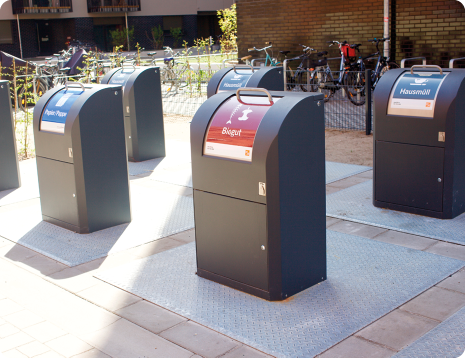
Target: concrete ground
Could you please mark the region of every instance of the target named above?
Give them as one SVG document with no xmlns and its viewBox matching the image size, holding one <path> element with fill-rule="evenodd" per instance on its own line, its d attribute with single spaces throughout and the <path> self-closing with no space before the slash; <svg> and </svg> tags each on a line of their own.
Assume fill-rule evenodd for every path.
<svg viewBox="0 0 465 358">
<path fill-rule="evenodd" d="M 194 231 L 190 230 L 71 268 L 0 237 L 0 352 L 7 358 L 36 357 L 44 358 L 67 357 L 92 358 L 155 357 L 173 358 L 192 357 L 256 358 L 270 356 L 212 330 L 97 279 L 93 275 L 99 272 L 194 241 Z M 465 269 L 448 278 L 321 354 L 320 358 L 337 358 L 390 357 L 425 334 L 465 305 Z M 327 217 L 326 224 L 328 229 L 455 258 L 465 260 L 465 247 L 426 238 Z M 142 186 L 149 190 L 174 191 L 181 195 L 192 196 L 192 189 L 152 181 L 142 175 L 130 177 L 133 184 Z M 327 185 L 326 190 L 328 194 L 368 180 L 372 177 L 372 170 Z M 178 140 L 188 140 L 188 122 L 178 123 L 172 118 L 165 122 L 167 137 Z M 36 203 L 39 198 L 19 203 L 0 207 L 0 213 Z"/>
</svg>

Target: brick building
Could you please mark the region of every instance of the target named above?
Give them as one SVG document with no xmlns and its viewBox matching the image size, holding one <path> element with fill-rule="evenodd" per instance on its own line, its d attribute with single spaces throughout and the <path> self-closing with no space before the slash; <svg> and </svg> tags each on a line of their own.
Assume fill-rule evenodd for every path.
<svg viewBox="0 0 465 358">
<path fill-rule="evenodd" d="M 338 48 L 329 48 L 326 41 L 335 40 L 341 41 L 346 40 L 352 43 L 362 43 L 361 50 L 363 55 L 373 53 L 375 49 L 367 40 L 374 37 L 383 37 L 384 2 L 380 0 L 373 1 L 361 0 L 326 0 L 322 1 L 308 0 L 237 0 L 239 52 L 241 56 L 248 55 L 247 49 L 254 46 L 262 47 L 266 41 L 272 41 L 275 56 L 282 50 L 291 50 L 293 55 L 300 52 L 298 44 L 304 44 L 319 50 L 330 50 L 330 56 L 338 57 Z M 426 56 L 428 64 L 435 64 L 446 67 L 450 58 L 465 57 L 465 11 L 463 5 L 457 1 L 407 0 L 390 0 L 390 14 L 391 58 L 400 63 L 401 58 L 409 57 Z"/>
<path fill-rule="evenodd" d="M 24 58 L 50 55 L 66 47 L 65 43 L 71 39 L 75 39 L 85 43 L 89 43 L 104 51 L 109 51 L 112 47 L 110 35 L 110 30 L 126 28 L 126 14 L 129 28 L 134 27 L 135 36 L 134 41 L 139 43 L 147 49 L 151 49 L 151 44 L 147 36 L 152 27 L 160 25 L 165 30 L 165 45 L 172 46 L 173 42 L 169 29 L 173 27 L 181 27 L 183 32 L 183 39 L 192 44 L 194 38 L 220 35 L 216 11 L 231 6 L 234 0 L 73 0 L 7 0 L 0 3 L 0 50 L 19 57 L 20 51 L 18 28 L 18 17 L 19 20 Z"/>
</svg>

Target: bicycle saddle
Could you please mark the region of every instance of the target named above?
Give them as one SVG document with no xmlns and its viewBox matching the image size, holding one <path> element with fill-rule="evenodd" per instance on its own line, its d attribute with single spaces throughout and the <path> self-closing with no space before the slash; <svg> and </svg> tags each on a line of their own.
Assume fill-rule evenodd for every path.
<svg viewBox="0 0 465 358">
<path fill-rule="evenodd" d="M 244 61 L 252 58 L 252 55 L 250 55 L 240 58 L 240 60 Z"/>
<path fill-rule="evenodd" d="M 45 60 L 49 61 L 53 59 L 53 57 L 49 57 L 45 58 Z"/>
<path fill-rule="evenodd" d="M 280 53 L 286 56 L 287 54 L 291 52 L 292 51 L 279 51 Z"/>
<path fill-rule="evenodd" d="M 147 53 L 149 56 L 152 56 L 156 54 L 158 52 L 151 52 Z"/>
<path fill-rule="evenodd" d="M 357 48 L 363 44 L 353 44 L 349 46 L 351 47 L 349 48 Z"/>
<path fill-rule="evenodd" d="M 322 52 L 318 52 L 317 55 L 319 57 L 324 56 L 328 54 L 328 51 L 320 51 Z"/>
<path fill-rule="evenodd" d="M 71 68 L 70 67 L 67 67 L 59 69 L 59 71 L 64 73 L 65 72 L 69 71 Z"/>
<path fill-rule="evenodd" d="M 59 57 L 62 55 L 58 54 L 53 54 L 54 57 Z"/>
</svg>

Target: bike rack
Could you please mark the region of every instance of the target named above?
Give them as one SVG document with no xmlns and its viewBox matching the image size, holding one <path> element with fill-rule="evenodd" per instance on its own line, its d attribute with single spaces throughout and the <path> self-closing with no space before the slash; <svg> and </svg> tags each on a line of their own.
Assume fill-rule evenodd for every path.
<svg viewBox="0 0 465 358">
<path fill-rule="evenodd" d="M 287 91 L 287 64 L 289 60 L 287 59 L 286 58 L 283 62 L 283 68 L 284 84 L 284 91 Z"/>
<path fill-rule="evenodd" d="M 422 60 L 422 64 L 425 65 L 426 65 L 426 58 L 424 57 L 417 57 L 413 58 L 406 58 L 401 60 L 401 64 L 400 66 L 401 68 L 405 68 L 405 63 L 406 61 L 417 60 Z"/>
<path fill-rule="evenodd" d="M 453 68 L 453 65 L 455 61 L 464 60 L 465 60 L 465 57 L 461 57 L 463 58 L 459 58 L 451 59 L 449 62 L 449 68 Z"/>
</svg>

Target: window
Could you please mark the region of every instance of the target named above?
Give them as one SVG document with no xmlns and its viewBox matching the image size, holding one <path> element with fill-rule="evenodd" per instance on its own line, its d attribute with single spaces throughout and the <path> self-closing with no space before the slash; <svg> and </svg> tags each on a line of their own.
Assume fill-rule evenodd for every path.
<svg viewBox="0 0 465 358">
<path fill-rule="evenodd" d="M 163 28 L 165 31 L 169 31 L 172 28 L 182 28 L 182 16 L 164 16 L 163 19 Z"/>
<path fill-rule="evenodd" d="M 13 39 L 11 25 L 11 21 L 7 20 L 0 20 L 0 44 L 11 44 L 13 43 Z"/>
</svg>

